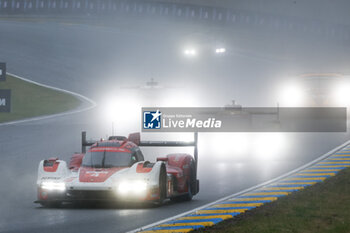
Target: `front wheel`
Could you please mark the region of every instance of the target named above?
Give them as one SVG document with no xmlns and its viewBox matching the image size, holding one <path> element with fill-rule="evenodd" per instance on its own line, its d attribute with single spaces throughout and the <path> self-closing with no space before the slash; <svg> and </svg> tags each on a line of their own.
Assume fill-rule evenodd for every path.
<svg viewBox="0 0 350 233">
<path fill-rule="evenodd" d="M 61 207 L 62 203 L 61 201 L 44 201 L 46 202 L 42 202 L 39 204 L 43 207 L 48 208 L 57 208 Z"/>
<path fill-rule="evenodd" d="M 166 194 L 166 189 L 167 175 L 165 166 L 164 163 L 161 167 L 160 173 L 159 176 L 159 198 L 155 203 L 158 205 L 162 205 L 164 201 L 165 200 L 167 195 Z"/>
</svg>

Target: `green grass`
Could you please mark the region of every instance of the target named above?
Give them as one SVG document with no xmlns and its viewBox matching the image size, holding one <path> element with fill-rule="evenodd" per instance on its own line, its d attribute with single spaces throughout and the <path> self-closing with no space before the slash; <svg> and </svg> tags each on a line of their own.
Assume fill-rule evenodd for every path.
<svg viewBox="0 0 350 233">
<path fill-rule="evenodd" d="M 341 233 L 350 232 L 350 169 L 345 169 L 339 173 L 334 177 L 327 179 L 326 181 L 307 188 L 301 191 L 293 193 L 278 200 L 254 209 L 231 219 L 220 223 L 209 228 L 195 231 L 193 232 L 204 232 L 209 233 L 213 232 L 224 233 L 232 232 L 237 233 L 293 233 L 309 233 L 313 232 L 322 233 Z"/>
<path fill-rule="evenodd" d="M 0 89 L 11 89 L 11 112 L 9 113 L 0 112 L 0 122 L 5 122 L 27 118 L 58 113 L 67 111 L 73 109 L 77 107 L 81 104 L 80 100 L 74 96 L 27 82 L 16 78 L 9 75 L 8 74 L 5 82 L 0 82 Z"/>
</svg>

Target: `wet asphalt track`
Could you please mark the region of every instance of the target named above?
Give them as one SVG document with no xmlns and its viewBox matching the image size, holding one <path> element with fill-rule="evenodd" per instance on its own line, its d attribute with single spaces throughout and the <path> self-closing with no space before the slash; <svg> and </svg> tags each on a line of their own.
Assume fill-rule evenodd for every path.
<svg viewBox="0 0 350 233">
<path fill-rule="evenodd" d="M 216 152 L 199 148 L 199 177 L 201 184 L 201 192 L 189 203 L 168 203 L 158 208 L 148 208 L 140 206 L 94 207 L 82 207 L 66 206 L 60 209 L 44 209 L 33 203 L 36 197 L 35 183 L 38 162 L 45 157 L 58 156 L 67 160 L 74 151 L 80 151 L 80 131 L 87 130 L 89 135 L 105 136 L 107 128 L 98 121 L 99 108 L 86 112 L 57 118 L 0 127 L 0 232 L 125 232 L 186 211 L 278 176 L 316 158 L 347 140 L 350 135 L 341 133 L 305 134 L 287 134 L 283 136 L 288 145 L 282 148 L 274 159 L 269 159 L 266 151 L 266 159 L 254 157 L 254 148 L 250 148 L 239 156 L 229 150 Z M 247 76 L 257 80 L 249 88 L 242 83 L 246 91 L 237 92 L 243 98 L 248 89 L 263 85 L 263 78 L 275 71 L 291 68 L 281 60 L 264 62 L 255 58 L 229 56 L 239 69 L 226 64 L 230 62 L 226 60 L 221 64 L 216 64 L 228 72 L 219 71 L 217 75 L 209 66 L 198 71 L 198 64 L 187 65 L 176 52 L 178 48 L 177 42 L 190 31 L 171 30 L 172 25 L 162 25 L 158 28 L 156 23 L 153 28 L 135 30 L 124 26 L 117 28 L 64 24 L 52 22 L 5 22 L 0 22 L 0 60 L 8 62 L 8 71 L 33 80 L 80 93 L 98 101 L 100 95 L 112 85 L 137 80 L 147 81 L 150 75 L 156 75 L 160 81 L 174 83 L 174 77 L 178 76 L 177 82 L 185 83 L 185 75 L 189 73 L 194 77 L 192 81 L 201 81 L 211 83 L 214 78 L 222 77 L 221 83 L 216 81 L 214 87 L 225 91 L 223 95 L 228 101 L 231 97 L 229 77 Z M 319 62 L 307 60 L 303 61 L 303 67 L 316 67 L 326 61 L 315 55 Z M 199 140 L 205 145 L 211 145 L 214 135 L 210 134 L 201 134 Z M 335 47 L 331 49 L 337 56 L 345 56 L 347 49 Z M 211 101 L 216 90 L 210 90 L 208 97 Z M 146 154 L 146 158 L 154 158 L 149 149 Z M 256 67 L 256 71 L 250 69 L 244 74 L 246 67 Z M 330 64 L 331 68 L 338 67 Z"/>
</svg>

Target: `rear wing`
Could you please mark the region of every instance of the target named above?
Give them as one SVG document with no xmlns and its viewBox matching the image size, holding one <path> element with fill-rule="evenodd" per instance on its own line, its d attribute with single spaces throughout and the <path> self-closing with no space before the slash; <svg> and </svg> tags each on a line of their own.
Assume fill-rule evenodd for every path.
<svg viewBox="0 0 350 233">
<path fill-rule="evenodd" d="M 93 140 L 88 141 L 86 138 L 86 131 L 83 131 L 81 135 L 82 135 L 81 141 L 82 147 L 82 153 L 86 154 L 84 153 L 86 153 L 86 147 L 91 146 L 96 143 L 98 142 Z"/>
<path fill-rule="evenodd" d="M 115 139 L 120 140 L 128 140 L 133 142 L 139 146 L 142 147 L 194 147 L 194 157 L 197 168 L 198 156 L 198 134 L 196 131 L 194 134 L 194 140 L 189 142 L 185 141 L 141 141 L 140 138 L 140 133 L 136 133 L 130 134 L 128 138 L 121 136 L 112 136 L 108 138 L 111 140 Z M 84 130 L 82 133 L 82 153 L 86 153 L 86 148 L 87 146 L 91 146 L 99 141 L 90 140 L 86 140 L 86 133 Z"/>
</svg>

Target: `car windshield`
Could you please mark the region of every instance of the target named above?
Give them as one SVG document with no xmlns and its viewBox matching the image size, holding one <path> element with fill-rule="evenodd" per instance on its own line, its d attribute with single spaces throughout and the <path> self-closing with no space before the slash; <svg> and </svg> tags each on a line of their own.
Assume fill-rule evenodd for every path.
<svg viewBox="0 0 350 233">
<path fill-rule="evenodd" d="M 84 157 L 83 162 L 83 166 L 88 167 L 101 168 L 122 167 L 128 167 L 132 165 L 136 160 L 136 159 L 131 153 L 127 152 L 123 152 L 103 151 L 88 151 Z"/>
</svg>

